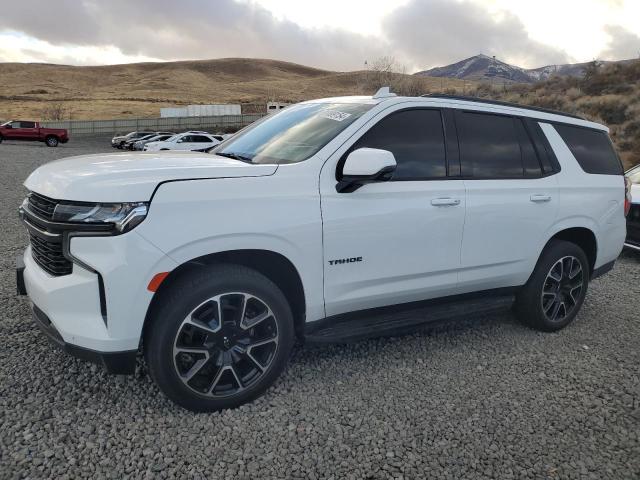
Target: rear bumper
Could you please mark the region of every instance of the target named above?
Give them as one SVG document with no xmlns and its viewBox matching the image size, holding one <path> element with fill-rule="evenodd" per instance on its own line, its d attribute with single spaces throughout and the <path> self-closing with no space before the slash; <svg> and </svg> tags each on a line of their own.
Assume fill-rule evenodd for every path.
<svg viewBox="0 0 640 480">
<path fill-rule="evenodd" d="M 33 318 L 36 324 L 45 335 L 51 344 L 69 354 L 80 359 L 100 365 L 109 373 L 114 374 L 133 374 L 135 371 L 137 350 L 122 351 L 116 352 L 100 352 L 75 345 L 65 342 L 60 334 L 44 312 L 35 305 L 32 306 Z"/>
</svg>

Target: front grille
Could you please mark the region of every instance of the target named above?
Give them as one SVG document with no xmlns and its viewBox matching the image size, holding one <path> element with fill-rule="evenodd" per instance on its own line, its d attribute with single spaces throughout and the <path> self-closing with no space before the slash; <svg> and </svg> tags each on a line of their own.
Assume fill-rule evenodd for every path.
<svg viewBox="0 0 640 480">
<path fill-rule="evenodd" d="M 49 220 L 53 220 L 53 216 L 55 208 L 59 202 L 50 198 L 31 192 L 28 198 L 28 204 L 30 209 L 35 214 L 44 219 Z"/>
<path fill-rule="evenodd" d="M 58 276 L 67 275 L 72 273 L 72 262 L 64 257 L 62 243 L 58 242 L 50 242 L 30 233 L 30 239 L 33 258 L 40 267 L 53 276 Z"/>
</svg>

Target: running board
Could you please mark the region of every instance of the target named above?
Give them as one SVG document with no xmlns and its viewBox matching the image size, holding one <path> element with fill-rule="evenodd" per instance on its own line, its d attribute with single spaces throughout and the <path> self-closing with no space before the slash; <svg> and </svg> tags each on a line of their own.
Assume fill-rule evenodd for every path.
<svg viewBox="0 0 640 480">
<path fill-rule="evenodd" d="M 307 324 L 305 328 L 305 341 L 313 343 L 347 343 L 375 337 L 404 335 L 413 332 L 419 327 L 434 323 L 449 321 L 482 314 L 506 311 L 512 307 L 515 297 L 512 288 L 508 294 L 502 291 L 496 294 L 492 291 L 480 294 L 455 296 L 433 301 L 416 302 L 338 315 Z"/>
</svg>

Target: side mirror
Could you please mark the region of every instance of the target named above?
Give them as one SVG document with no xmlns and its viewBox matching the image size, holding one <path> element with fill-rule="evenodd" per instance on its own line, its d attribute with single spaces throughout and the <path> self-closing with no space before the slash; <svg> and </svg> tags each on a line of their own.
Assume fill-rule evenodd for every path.
<svg viewBox="0 0 640 480">
<path fill-rule="evenodd" d="M 336 191 L 340 193 L 350 193 L 356 190 L 365 184 L 390 180 L 397 166 L 394 155 L 389 151 L 380 149 L 368 148 L 360 148 L 350 153 L 347 157 L 343 167 L 342 178 L 336 186 Z"/>
</svg>

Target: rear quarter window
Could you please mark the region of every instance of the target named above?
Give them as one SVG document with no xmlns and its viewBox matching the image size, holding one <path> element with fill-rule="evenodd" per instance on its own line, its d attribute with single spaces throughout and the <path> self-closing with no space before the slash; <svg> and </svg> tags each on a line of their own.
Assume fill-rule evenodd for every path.
<svg viewBox="0 0 640 480">
<path fill-rule="evenodd" d="M 568 125 L 562 125 L 556 124 L 554 127 L 568 147 L 579 164 L 584 171 L 591 174 L 622 175 L 623 169 L 620 161 L 606 132 L 585 128 Z"/>
</svg>

